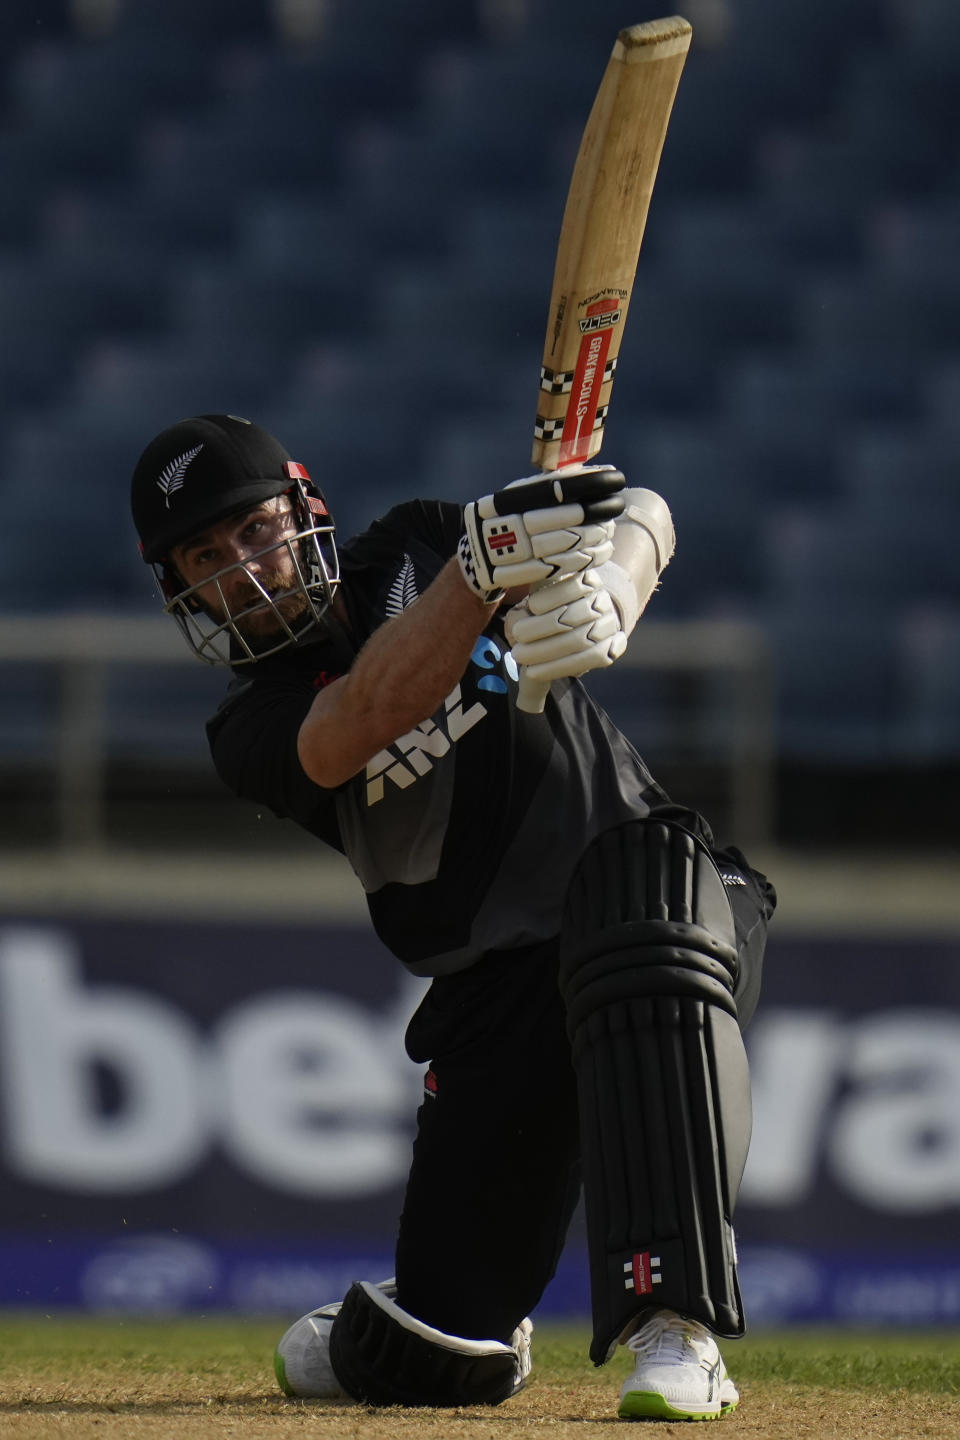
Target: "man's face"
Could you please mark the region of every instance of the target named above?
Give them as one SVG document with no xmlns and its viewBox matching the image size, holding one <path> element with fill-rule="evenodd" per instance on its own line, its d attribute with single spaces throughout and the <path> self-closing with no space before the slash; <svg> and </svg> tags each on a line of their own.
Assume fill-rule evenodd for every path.
<svg viewBox="0 0 960 1440">
<path fill-rule="evenodd" d="M 297 620 L 307 611 L 308 603 L 298 581 L 296 566 L 289 542 L 298 532 L 298 524 L 287 496 L 281 495 L 264 501 L 246 511 L 216 522 L 172 549 L 171 560 L 187 588 L 197 585 L 196 598 L 214 621 L 235 620 L 241 632 L 254 640 L 282 629 L 274 609 L 264 600 L 257 583 L 275 600 L 275 608 L 288 624 Z"/>
</svg>

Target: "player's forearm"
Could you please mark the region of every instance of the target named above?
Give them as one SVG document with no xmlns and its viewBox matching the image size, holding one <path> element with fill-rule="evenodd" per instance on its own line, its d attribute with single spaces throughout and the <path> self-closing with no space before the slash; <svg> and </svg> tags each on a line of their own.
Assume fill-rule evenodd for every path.
<svg viewBox="0 0 960 1440">
<path fill-rule="evenodd" d="M 298 734 L 298 755 L 307 774 L 318 784 L 330 789 L 357 774 L 375 754 L 434 713 L 461 678 L 477 638 L 497 607 L 483 603 L 464 583 L 458 563 L 453 558 L 412 606 L 377 629 L 364 645 L 347 675 L 320 691 Z"/>
</svg>

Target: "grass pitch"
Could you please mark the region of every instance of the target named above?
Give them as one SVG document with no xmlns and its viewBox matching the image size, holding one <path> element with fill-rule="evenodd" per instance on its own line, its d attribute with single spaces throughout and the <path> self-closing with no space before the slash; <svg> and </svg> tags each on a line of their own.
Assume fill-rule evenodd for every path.
<svg viewBox="0 0 960 1440">
<path fill-rule="evenodd" d="M 58 1437 L 80 1440 L 242 1437 L 246 1440 L 395 1440 L 420 1440 L 524 1440 L 531 1435 L 610 1440 L 619 1387 L 629 1370 L 629 1357 L 621 1351 L 602 1371 L 588 1365 L 586 1327 L 537 1326 L 534 1338 L 534 1372 L 526 1391 L 502 1407 L 449 1410 L 373 1410 L 342 1402 L 286 1401 L 275 1389 L 271 1366 L 272 1346 L 287 1321 L 206 1319 L 151 1322 L 0 1313 L 0 1438 Z M 960 1333 L 934 1333 L 793 1332 L 760 1333 L 722 1348 L 742 1395 L 740 1410 L 721 1421 L 723 1437 L 807 1437 L 814 1440 L 951 1440 L 960 1437 Z M 690 1435 L 690 1424 L 657 1423 L 651 1433 L 663 1437 Z"/>
</svg>

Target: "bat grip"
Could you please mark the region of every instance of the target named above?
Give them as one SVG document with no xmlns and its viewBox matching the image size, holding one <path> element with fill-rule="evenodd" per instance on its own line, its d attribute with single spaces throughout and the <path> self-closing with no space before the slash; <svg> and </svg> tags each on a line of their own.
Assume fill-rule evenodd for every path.
<svg viewBox="0 0 960 1440">
<path fill-rule="evenodd" d="M 543 712 L 550 687 L 550 682 L 543 682 L 532 678 L 525 670 L 521 669 L 516 704 L 518 709 L 526 713 L 538 714 Z"/>
</svg>

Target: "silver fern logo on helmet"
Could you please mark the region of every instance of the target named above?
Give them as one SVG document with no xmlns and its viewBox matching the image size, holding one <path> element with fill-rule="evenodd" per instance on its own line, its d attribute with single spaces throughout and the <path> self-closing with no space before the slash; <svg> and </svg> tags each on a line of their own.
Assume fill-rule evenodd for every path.
<svg viewBox="0 0 960 1440">
<path fill-rule="evenodd" d="M 170 496 L 183 487 L 186 469 L 203 448 L 203 442 L 196 446 L 170 462 L 161 473 L 157 481 L 158 486 L 165 497 L 166 508 L 170 507 Z"/>
</svg>

